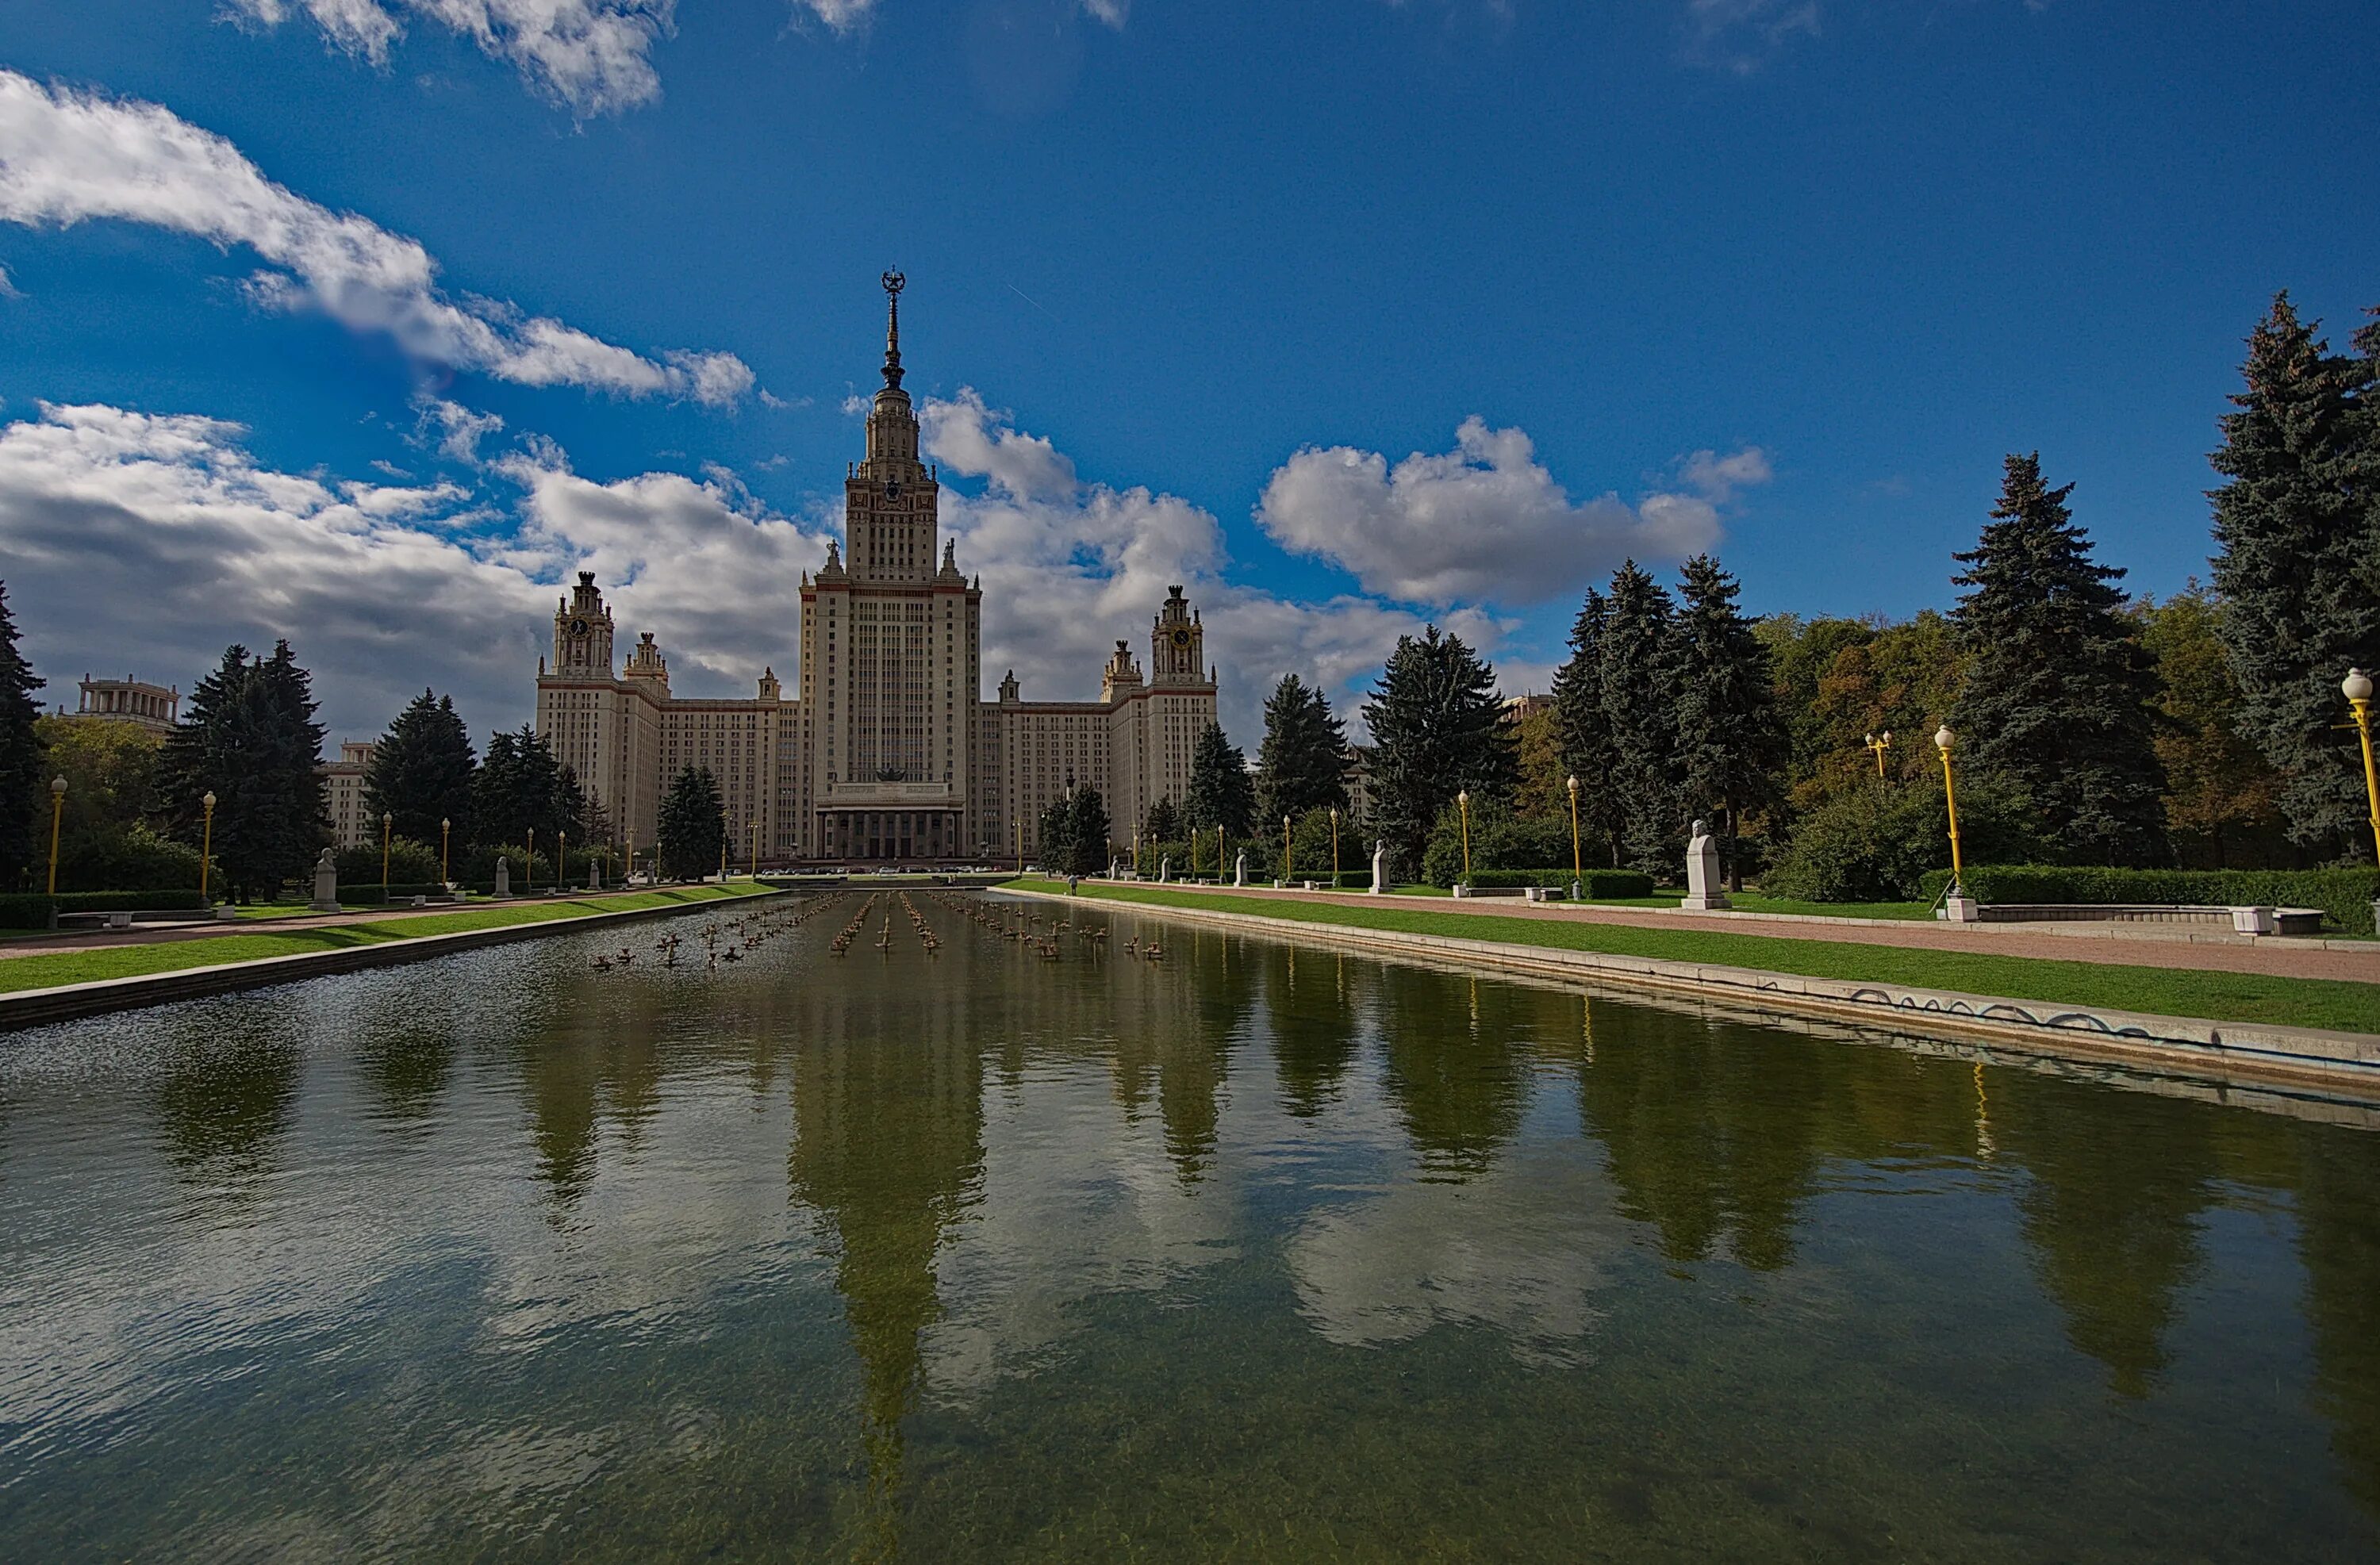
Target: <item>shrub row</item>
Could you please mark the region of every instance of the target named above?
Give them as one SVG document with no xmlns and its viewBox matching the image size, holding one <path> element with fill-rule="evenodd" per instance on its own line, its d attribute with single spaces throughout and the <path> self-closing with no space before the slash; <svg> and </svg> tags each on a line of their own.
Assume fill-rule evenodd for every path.
<svg viewBox="0 0 2380 1565">
<path fill-rule="evenodd" d="M 1579 878 L 1567 869 L 1494 869 L 1475 870 L 1470 883 L 1483 889 L 1545 887 L 1567 891 L 1574 879 L 1581 880 L 1582 894 L 1588 899 L 1621 899 L 1647 897 L 1656 893 L 1655 878 L 1640 871 L 1609 868 L 1589 868 Z"/>
<path fill-rule="evenodd" d="M 2373 899 L 2380 894 L 2380 868 L 2358 867 L 2310 870 L 2168 870 L 2022 865 L 1970 867 L 1963 875 L 1967 892 L 1986 904 L 2040 904 L 2188 905 L 2266 905 L 2321 908 L 2329 922 L 2354 935 L 2374 933 Z M 1939 896 L 1950 879 L 1949 870 L 1926 874 L 1922 890 L 1928 900 Z"/>
<path fill-rule="evenodd" d="M 54 907 L 59 913 L 132 911 L 199 910 L 207 903 L 195 889 L 62 893 L 55 898 L 37 893 L 0 894 L 0 928 L 18 929 L 40 929 L 48 928 Z"/>
</svg>

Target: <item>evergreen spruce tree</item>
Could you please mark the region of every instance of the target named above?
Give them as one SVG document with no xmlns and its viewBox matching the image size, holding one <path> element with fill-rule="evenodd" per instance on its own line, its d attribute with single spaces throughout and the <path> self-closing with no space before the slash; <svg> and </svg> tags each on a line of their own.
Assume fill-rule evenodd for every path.
<svg viewBox="0 0 2380 1565">
<path fill-rule="evenodd" d="M 37 867 L 46 867 L 52 805 L 42 744 L 34 725 L 41 710 L 33 694 L 43 686 L 18 649 L 18 633 L 6 604 L 5 585 L 0 585 L 0 890 L 12 890 L 29 881 Z"/>
<path fill-rule="evenodd" d="M 1682 608 L 1676 628 L 1678 663 L 1677 740 L 1681 784 L 1688 814 L 1709 812 L 1733 890 L 1742 890 L 1742 867 L 1736 843 L 1744 815 L 1773 806 L 1781 795 L 1787 737 L 1778 715 L 1767 653 L 1737 607 L 1738 583 L 1713 556 L 1704 552 L 1686 561 L 1682 573 Z"/>
<path fill-rule="evenodd" d="M 1045 806 L 1038 820 L 1035 854 L 1038 862 L 1046 872 L 1063 875 L 1074 858 L 1074 816 L 1070 795 L 1062 793 Z"/>
<path fill-rule="evenodd" d="M 2008 456 L 2003 493 L 1974 551 L 1954 556 L 1967 570 L 1953 582 L 1970 588 L 1952 617 L 1972 662 L 1950 722 L 1959 740 L 1954 758 L 1973 775 L 2007 782 L 2029 800 L 2032 828 L 2052 855 L 2069 863 L 2152 867 L 2169 861 L 2163 798 L 2166 777 L 2155 749 L 2150 708 L 2157 691 L 2153 662 L 2122 613 L 2121 570 L 2096 563 L 2085 530 L 2073 523 L 2066 501 L 2073 487 L 2047 488 L 2036 455 Z"/>
<path fill-rule="evenodd" d="M 1577 812 L 1583 855 L 1597 866 L 1619 865 L 1621 815 L 1614 791 L 1611 733 L 1603 707 L 1602 665 L 1610 604 L 1604 595 L 1590 587 L 1575 617 L 1569 640 L 1571 654 L 1556 671 L 1552 691 L 1565 776 L 1578 778 Z"/>
<path fill-rule="evenodd" d="M 1072 874 L 1086 877 L 1106 874 L 1110 862 L 1111 822 L 1102 795 L 1096 789 L 1086 786 L 1075 789 L 1071 798 L 1069 815 L 1069 843 L 1064 866 Z"/>
<path fill-rule="evenodd" d="M 400 713 L 376 745 L 362 782 L 367 813 L 375 819 L 384 813 L 394 816 L 394 834 L 435 847 L 441 840 L 441 820 L 451 822 L 451 841 L 456 844 L 470 843 L 476 758 L 466 727 L 448 697 L 436 697 L 427 689 Z"/>
<path fill-rule="evenodd" d="M 1231 839 L 1245 839 L 1251 831 L 1255 817 L 1255 794 L 1242 750 L 1231 745 L 1220 724 L 1209 723 L 1196 744 L 1183 806 L 1184 823 L 1193 831 L 1211 832 L 1220 825 Z"/>
<path fill-rule="evenodd" d="M 718 871 L 727 827 L 721 795 L 714 776 L 707 770 L 688 765 L 681 770 L 662 799 L 656 826 L 661 873 L 671 879 L 698 880 Z M 497 746 L 492 740 L 489 750 L 492 760 Z"/>
<path fill-rule="evenodd" d="M 524 844 L 532 831 L 550 844 L 560 831 L 578 831 L 572 801 L 563 785 L 563 773 L 546 742 L 527 723 L 518 731 L 493 735 L 475 780 L 472 808 L 477 844 L 489 847 Z"/>
<path fill-rule="evenodd" d="M 1364 711 L 1374 743 L 1370 789 L 1376 826 L 1404 874 L 1417 874 L 1430 832 L 1441 813 L 1466 789 L 1479 805 L 1509 803 L 1516 782 L 1516 764 L 1492 670 L 1460 637 L 1428 625 L 1421 637 L 1401 637 Z"/>
<path fill-rule="evenodd" d="M 1145 843 L 1171 843 L 1182 841 L 1186 837 L 1187 831 L 1180 807 L 1170 797 L 1160 797 L 1148 811 L 1143 822 L 1142 836 Z"/>
<path fill-rule="evenodd" d="M 1614 575 L 1603 629 L 1599 672 L 1609 808 L 1616 820 L 1620 858 L 1628 867 L 1666 879 L 1680 872 L 1688 818 L 1681 794 L 1675 714 L 1682 692 L 1674 601 L 1666 589 L 1631 560 Z"/>
<path fill-rule="evenodd" d="M 2350 667 L 2380 668 L 2380 333 L 2359 333 L 2360 359 L 2333 355 L 2282 293 L 2249 339 L 2241 389 L 2222 422 L 2226 443 L 2210 460 L 2227 481 L 2214 491 L 2215 584 L 2225 599 L 2224 634 L 2228 656 L 2240 685 L 2239 726 L 2281 776 L 2279 803 L 2292 841 L 2322 854 L 2364 856 L 2371 848 L 2358 739 L 2335 726 L 2345 717 L 2338 684 Z"/>
<path fill-rule="evenodd" d="M 1345 808 L 1346 748 L 1343 723 L 1333 716 L 1323 692 L 1293 673 L 1284 675 L 1265 705 L 1266 734 L 1259 750 L 1256 783 L 1257 816 L 1269 824 L 1286 816 L 1302 817 L 1313 809 Z"/>
<path fill-rule="evenodd" d="M 319 708 L 311 691 L 310 674 L 298 663 L 288 640 L 277 639 L 273 653 L 258 664 L 254 686 L 259 724 L 259 768 L 269 780 L 268 852 L 258 867 L 266 887 L 274 888 L 305 876 L 332 836 L 326 783 L 321 770 L 326 729 L 314 719 Z"/>
</svg>

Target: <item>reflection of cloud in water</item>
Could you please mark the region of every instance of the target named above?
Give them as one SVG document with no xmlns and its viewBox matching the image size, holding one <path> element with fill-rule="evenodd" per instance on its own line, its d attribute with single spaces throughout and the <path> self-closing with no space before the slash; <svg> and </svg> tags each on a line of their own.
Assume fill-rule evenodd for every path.
<svg viewBox="0 0 2380 1565">
<path fill-rule="evenodd" d="M 1026 1072 L 1021 1089 L 987 1094 L 984 1108 L 983 1200 L 950 1235 L 938 1260 L 938 1288 L 946 1314 L 927 1334 L 928 1380 L 942 1395 L 983 1390 L 1003 1374 L 1028 1373 L 1075 1327 L 1066 1319 L 1067 1306 L 1081 1299 L 1112 1292 L 1159 1292 L 1190 1271 L 1232 1257 L 1238 1162 L 1227 1122 L 1208 1180 L 1188 1184 L 1178 1178 L 1159 1115 L 1126 1117 L 1115 1102 L 1104 1061 L 1038 1064 Z"/>
<path fill-rule="evenodd" d="M 1504 1333 L 1518 1359 L 1534 1364 L 1578 1364 L 1588 1356 L 1586 1341 L 1602 1315 L 1594 1299 L 1609 1282 L 1606 1263 L 1627 1248 L 1627 1224 L 1610 1207 L 1606 1183 L 1576 1146 L 1525 1137 L 1501 1154 L 1485 1172 L 1461 1184 L 1394 1178 L 1310 1217 L 1285 1243 L 1286 1260 L 1305 1316 L 1329 1341 L 1351 1347 L 1408 1341 L 1440 1324 L 1488 1327 Z"/>
</svg>

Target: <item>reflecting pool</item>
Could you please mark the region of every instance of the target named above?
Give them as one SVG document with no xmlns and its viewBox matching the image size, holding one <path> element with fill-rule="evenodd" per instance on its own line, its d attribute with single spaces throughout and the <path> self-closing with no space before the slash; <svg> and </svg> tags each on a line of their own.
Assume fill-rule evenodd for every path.
<svg viewBox="0 0 2380 1565">
<path fill-rule="evenodd" d="M 1086 907 L 911 893 L 938 951 L 883 897 L 835 952 L 863 897 L 843 893 L 704 941 L 717 911 L 0 1037 L 0 1532 L 9 1559 L 1169 1560 L 2332 1560 L 2380 1554 L 2380 1123 L 2357 1108 L 1978 1059 L 1971 1051 L 1373 961 Z"/>
</svg>

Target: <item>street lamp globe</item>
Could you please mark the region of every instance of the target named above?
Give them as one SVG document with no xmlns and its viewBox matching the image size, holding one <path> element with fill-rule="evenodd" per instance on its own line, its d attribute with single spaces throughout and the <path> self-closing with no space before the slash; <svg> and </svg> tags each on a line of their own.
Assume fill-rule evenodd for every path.
<svg viewBox="0 0 2380 1565">
<path fill-rule="evenodd" d="M 1458 791 L 1458 803 L 1467 807 L 1468 796 L 1467 790 Z"/>
<path fill-rule="evenodd" d="M 1954 738 L 1953 731 L 1946 723 L 1938 727 L 1933 737 L 1937 749 L 1947 753 L 1952 748 Z"/>
<path fill-rule="evenodd" d="M 50 791 L 55 797 L 62 797 L 67 791 L 67 780 L 62 775 L 55 777 L 50 786 Z"/>
<path fill-rule="evenodd" d="M 214 807 L 217 802 L 217 796 L 211 790 L 202 796 L 202 805 L 206 809 L 211 810 Z"/>
<path fill-rule="evenodd" d="M 2371 674 L 2360 668 L 2350 668 L 2340 687 L 2347 700 L 2351 704 L 2368 703 L 2374 696 L 2374 684 Z"/>
<path fill-rule="evenodd" d="M 1566 786 L 1571 795 L 1575 795 L 1580 785 L 1578 778 L 1573 774 L 1566 779 Z"/>
</svg>

